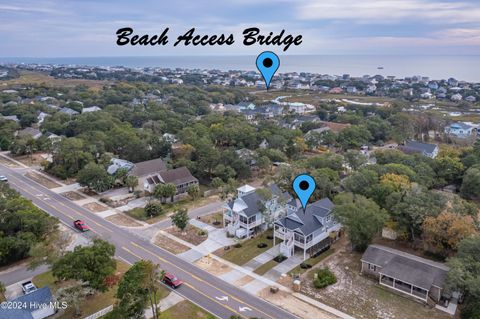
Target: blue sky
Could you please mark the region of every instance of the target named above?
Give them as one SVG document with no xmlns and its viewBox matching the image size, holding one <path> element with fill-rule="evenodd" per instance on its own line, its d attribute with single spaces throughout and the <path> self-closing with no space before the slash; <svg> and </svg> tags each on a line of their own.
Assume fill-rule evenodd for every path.
<svg viewBox="0 0 480 319">
<path fill-rule="evenodd" d="M 225 1 L 213 0 L 188 1 L 184 0 L 157 1 L 97 0 L 22 0 L 10 1 L 0 0 L 0 57 L 51 57 L 100 56 L 257 54 L 259 46 L 243 47 L 241 32 L 248 27 L 259 27 L 264 33 L 285 31 L 294 35 L 301 34 L 305 38 L 299 47 L 290 47 L 286 54 L 442 54 L 452 55 L 463 54 L 480 54 L 480 0 L 447 1 L 443 0 L 242 0 Z M 127 26 L 131 27 L 140 34 L 157 34 L 169 27 L 170 45 L 163 47 L 116 47 L 116 29 Z M 185 32 L 194 26 L 199 34 L 234 34 L 236 42 L 233 46 L 194 47 L 172 47 L 172 43 L 177 36 Z"/>
</svg>

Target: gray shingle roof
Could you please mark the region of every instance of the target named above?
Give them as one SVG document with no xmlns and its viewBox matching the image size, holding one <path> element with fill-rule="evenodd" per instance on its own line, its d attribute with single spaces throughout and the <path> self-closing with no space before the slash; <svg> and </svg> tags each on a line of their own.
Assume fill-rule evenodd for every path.
<svg viewBox="0 0 480 319">
<path fill-rule="evenodd" d="M 302 206 L 298 209 L 297 213 L 293 213 L 275 222 L 276 223 L 292 231 L 296 231 L 305 235 L 306 236 L 323 227 L 323 225 L 319 218 L 323 218 L 330 214 L 332 209 L 333 209 L 334 205 L 328 198 L 324 198 L 308 205 L 304 213 Z M 295 204 L 294 207 L 298 207 L 295 200 L 291 200 L 289 204 Z"/>
<path fill-rule="evenodd" d="M 450 127 L 457 126 L 461 128 L 462 129 L 467 130 L 473 128 L 472 126 L 462 122 L 455 122 L 457 123 L 452 123 L 450 126 Z"/>
<path fill-rule="evenodd" d="M 160 157 L 157 159 L 137 163 L 136 162 L 134 167 L 130 172 L 130 174 L 139 177 L 148 175 L 158 173 L 167 169 L 165 164 Z"/>
<path fill-rule="evenodd" d="M 428 154 L 432 154 L 437 147 L 437 145 L 435 144 L 431 144 L 414 141 L 406 141 L 404 148 L 407 152 L 408 151 L 424 152 Z"/>
<path fill-rule="evenodd" d="M 447 273 L 449 269 L 446 265 L 432 261 L 391 248 L 379 245 L 370 245 L 362 256 L 363 261 L 382 267 L 379 273 L 389 276 L 425 289 L 430 290 L 433 285 L 442 287 Z"/>
<path fill-rule="evenodd" d="M 190 172 L 187 167 L 181 167 L 174 169 L 160 172 L 159 175 L 163 182 L 166 183 L 171 183 L 177 185 L 175 186 L 189 182 L 198 182 L 198 181 Z"/>
<path fill-rule="evenodd" d="M 26 305 L 24 309 L 6 309 L 0 308 L 0 319 L 32 319 L 31 311 L 32 312 L 42 307 L 44 307 L 54 300 L 51 292 L 48 286 L 45 286 L 29 294 L 20 296 L 13 301 Z"/>
<path fill-rule="evenodd" d="M 255 215 L 262 209 L 262 204 L 266 201 L 255 191 L 248 194 L 242 196 L 241 198 L 237 199 L 243 201 L 247 207 L 247 208 L 242 211 L 248 217 Z M 282 192 L 279 187 L 275 184 L 271 184 L 267 187 L 274 196 L 283 196 L 287 203 L 292 197 L 288 192 Z M 234 201 L 228 203 L 229 207 L 233 208 Z"/>
</svg>

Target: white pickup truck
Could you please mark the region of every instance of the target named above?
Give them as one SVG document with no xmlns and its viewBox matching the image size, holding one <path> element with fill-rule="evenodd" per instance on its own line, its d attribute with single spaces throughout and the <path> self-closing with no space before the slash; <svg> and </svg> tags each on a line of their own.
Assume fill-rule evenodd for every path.
<svg viewBox="0 0 480 319">
<path fill-rule="evenodd" d="M 24 294 L 26 295 L 33 292 L 37 290 L 37 288 L 31 281 L 27 281 L 27 282 L 22 283 L 22 289 Z"/>
</svg>

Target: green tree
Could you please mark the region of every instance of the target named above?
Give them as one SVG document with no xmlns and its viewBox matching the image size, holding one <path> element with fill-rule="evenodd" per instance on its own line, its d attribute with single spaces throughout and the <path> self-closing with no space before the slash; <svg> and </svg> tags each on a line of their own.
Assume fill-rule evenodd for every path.
<svg viewBox="0 0 480 319">
<path fill-rule="evenodd" d="M 217 189 L 221 188 L 224 184 L 224 183 L 221 178 L 217 177 L 214 177 L 211 182 L 211 186 L 216 189 Z"/>
<path fill-rule="evenodd" d="M 335 208 L 332 210 L 335 217 L 345 228 L 351 242 L 354 248 L 361 251 L 365 250 L 373 239 L 381 230 L 388 217 L 387 213 L 376 204 L 375 202 L 360 195 L 355 195 L 351 193 L 343 193 L 335 196 Z"/>
<path fill-rule="evenodd" d="M 154 196 L 161 199 L 163 203 L 165 203 L 167 198 L 171 198 L 171 201 L 173 201 L 173 196 L 175 195 L 177 190 L 175 185 L 170 183 L 166 183 L 168 184 L 160 184 L 156 186 L 154 192 Z"/>
<path fill-rule="evenodd" d="M 80 283 L 75 283 L 75 284 L 60 288 L 58 290 L 56 293 L 57 297 L 60 302 L 65 302 L 69 305 L 73 305 L 75 312 L 75 316 L 80 316 L 82 313 L 81 305 L 83 300 L 85 300 L 87 296 L 91 295 L 95 293 L 94 289 L 84 284 Z"/>
<path fill-rule="evenodd" d="M 187 227 L 189 219 L 188 213 L 186 209 L 182 208 L 183 209 L 179 209 L 176 213 L 171 216 L 171 220 L 174 225 L 182 231 Z"/>
<path fill-rule="evenodd" d="M 190 185 L 187 189 L 187 191 L 188 195 L 192 197 L 192 199 L 197 199 L 200 195 L 200 189 L 198 185 L 196 184 L 192 185 Z"/>
<path fill-rule="evenodd" d="M 150 261 L 140 260 L 133 265 L 124 275 L 119 284 L 117 292 L 118 304 L 114 310 L 117 318 L 135 318 L 139 319 L 144 317 L 144 312 L 148 305 L 152 308 L 153 318 L 159 318 L 160 314 L 160 310 L 158 306 L 158 294 L 160 287 L 160 280 L 164 273 L 159 269 L 159 265 L 154 264 Z"/>
<path fill-rule="evenodd" d="M 460 191 L 463 197 L 468 199 L 472 199 L 480 197 L 480 166 L 475 166 L 468 169 L 464 175 L 462 185 Z"/>
<path fill-rule="evenodd" d="M 103 292 L 107 290 L 108 286 L 106 280 L 108 277 L 113 275 L 116 269 L 116 262 L 114 258 L 115 251 L 115 247 L 111 244 L 100 239 L 95 239 L 92 246 L 85 246 L 87 247 L 78 246 L 72 251 L 67 253 L 52 265 L 53 275 L 62 280 L 74 279 L 82 282 L 94 289 Z"/>
<path fill-rule="evenodd" d="M 448 260 L 448 265 L 450 269 L 447 275 L 446 282 L 446 287 L 452 291 L 459 291 L 464 293 L 466 297 L 465 307 L 467 311 L 464 315 L 462 310 L 462 318 L 471 319 L 477 319 L 478 311 L 474 306 L 479 305 L 478 300 L 480 300 L 480 236 L 477 234 L 476 236 L 472 236 L 461 241 L 458 247 L 458 251 L 456 256 Z"/>
<path fill-rule="evenodd" d="M 372 136 L 368 130 L 363 126 L 353 125 L 353 126 L 346 128 L 339 133 L 338 140 L 339 143 L 342 147 L 345 150 L 353 148 L 358 148 L 363 145 L 367 144 L 372 138 Z"/>
<path fill-rule="evenodd" d="M 354 170 L 356 170 L 366 163 L 367 159 L 365 155 L 364 156 L 361 152 L 354 150 L 348 150 L 344 155 L 345 160 L 348 165 Z"/>
<path fill-rule="evenodd" d="M 348 192 L 351 192 L 356 194 L 360 194 L 365 196 L 369 193 L 372 186 L 378 183 L 378 179 L 379 179 L 378 175 L 375 171 L 369 170 L 363 170 L 354 173 L 343 180 L 343 185 Z"/>
<path fill-rule="evenodd" d="M 139 180 L 138 182 L 138 177 L 131 175 L 130 175 L 125 178 L 125 185 L 129 188 L 129 192 L 133 192 L 133 190 L 138 186 Z"/>
<path fill-rule="evenodd" d="M 160 215 L 164 213 L 162 206 L 159 202 L 151 201 L 153 202 L 149 202 L 145 207 L 145 212 L 148 216 L 152 217 Z"/>
<path fill-rule="evenodd" d="M 97 192 L 103 192 L 111 188 L 114 182 L 114 178 L 108 174 L 104 167 L 100 165 L 93 163 L 88 163 L 84 168 L 79 171 L 77 178 L 78 183 L 82 186 L 85 186 Z"/>
</svg>

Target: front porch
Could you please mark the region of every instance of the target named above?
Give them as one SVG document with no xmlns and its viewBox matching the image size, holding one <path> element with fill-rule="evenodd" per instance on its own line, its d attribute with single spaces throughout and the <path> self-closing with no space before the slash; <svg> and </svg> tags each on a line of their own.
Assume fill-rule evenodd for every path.
<svg viewBox="0 0 480 319">
<path fill-rule="evenodd" d="M 428 302 L 428 291 L 422 288 L 415 286 L 412 284 L 398 280 L 398 279 L 390 277 L 380 273 L 379 282 L 380 285 L 390 288 L 419 299 L 424 302 Z"/>
<path fill-rule="evenodd" d="M 294 255 L 296 251 L 300 250 L 303 254 L 303 259 L 304 261 L 325 250 L 339 237 L 339 232 L 340 226 L 330 229 L 330 231 L 325 231 L 318 234 L 312 234 L 306 237 L 300 234 L 287 230 L 275 224 L 274 231 L 274 246 L 277 237 L 283 241 L 280 245 L 280 252 L 287 257 L 290 257 Z"/>
</svg>

